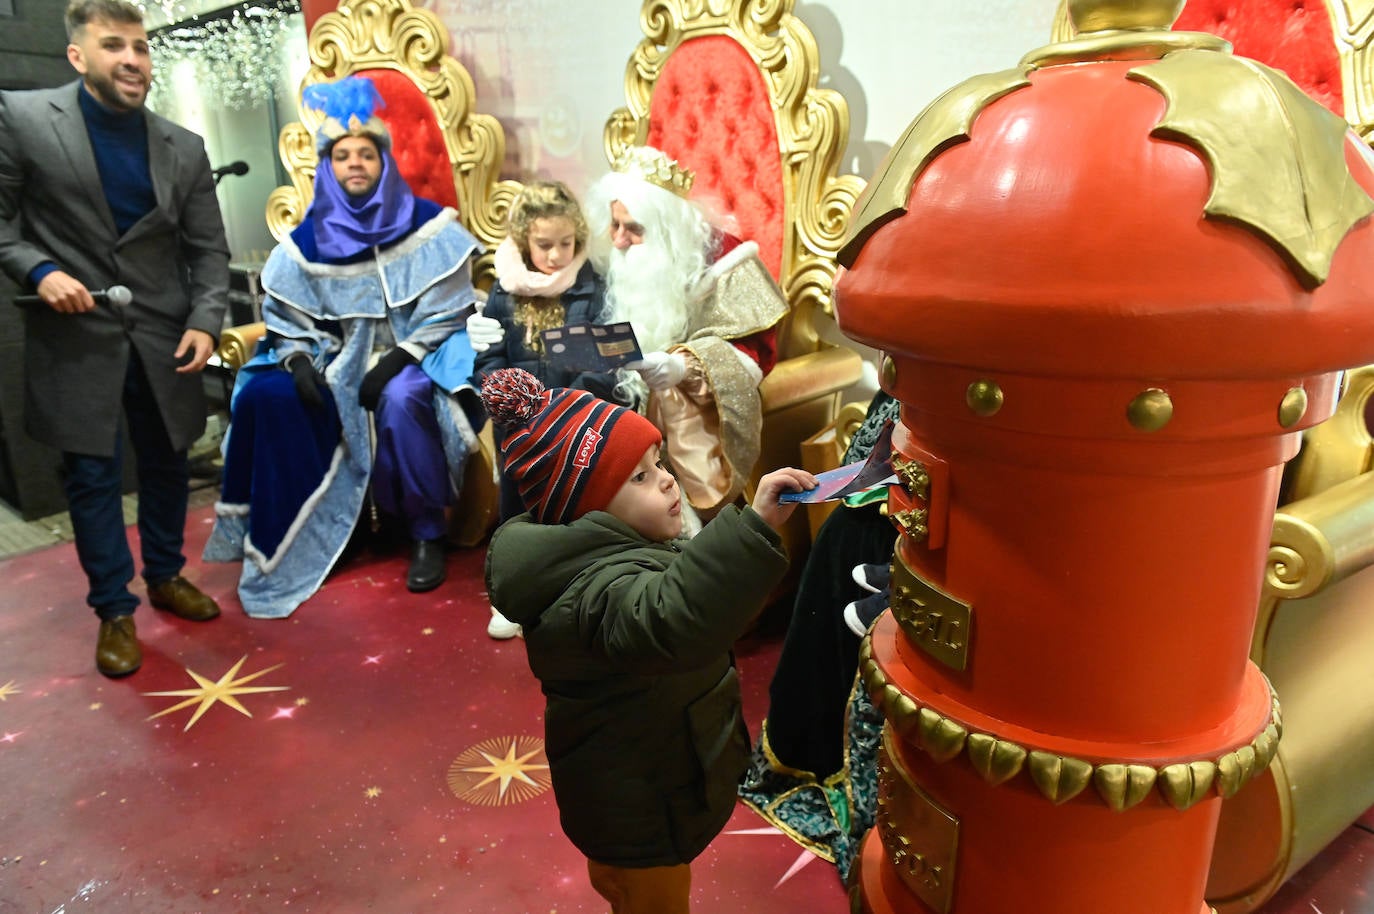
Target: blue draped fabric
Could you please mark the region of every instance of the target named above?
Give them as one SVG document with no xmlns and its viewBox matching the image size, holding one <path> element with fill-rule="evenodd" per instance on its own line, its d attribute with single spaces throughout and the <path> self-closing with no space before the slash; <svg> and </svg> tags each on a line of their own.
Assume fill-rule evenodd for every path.
<svg viewBox="0 0 1374 914">
<path fill-rule="evenodd" d="M 393 243 L 411 232 L 415 199 L 388 150 L 379 150 L 382 167 L 378 182 L 367 196 L 361 199 L 350 196 L 338 182 L 329 163 L 321 162 L 317 169 L 314 185 L 315 196 L 310 209 L 316 244 L 325 262 L 339 262 L 351 259 L 368 249 Z"/>
</svg>

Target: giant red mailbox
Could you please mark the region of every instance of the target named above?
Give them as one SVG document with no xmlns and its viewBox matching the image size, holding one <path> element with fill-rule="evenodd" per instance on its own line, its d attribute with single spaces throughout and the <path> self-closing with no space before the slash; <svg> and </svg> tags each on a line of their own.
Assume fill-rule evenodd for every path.
<svg viewBox="0 0 1374 914">
<path fill-rule="evenodd" d="M 1282 464 L 1296 452 L 1301 430 L 1331 415 L 1342 368 L 1374 360 L 1374 176 L 1368 150 L 1343 123 L 1276 71 L 1237 56 L 1214 35 L 1171 31 L 1181 0 L 1070 0 L 1077 38 L 1030 52 L 1015 69 L 971 79 L 941 96 L 914 120 L 860 201 L 841 260 L 848 269 L 836 288 L 839 325 L 849 336 L 885 351 L 881 384 L 903 403 L 888 516 L 899 526 L 890 608 L 865 641 L 861 675 L 886 714 L 878 815 L 857 862 L 857 902 L 862 911 L 955 914 L 1206 914 L 1203 894 L 1220 805 L 1267 765 L 1281 736 L 1280 705 L 1261 672 L 1247 659 Z"/>
</svg>

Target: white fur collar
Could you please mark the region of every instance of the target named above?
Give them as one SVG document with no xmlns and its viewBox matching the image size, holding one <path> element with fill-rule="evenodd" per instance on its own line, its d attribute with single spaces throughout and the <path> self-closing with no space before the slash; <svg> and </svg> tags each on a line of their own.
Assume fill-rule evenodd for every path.
<svg viewBox="0 0 1374 914">
<path fill-rule="evenodd" d="M 694 286 L 691 297 L 697 299 L 709 294 L 721 277 L 747 260 L 758 259 L 760 249 L 756 241 L 748 240 L 741 243 L 710 265 L 699 281 Z"/>
</svg>

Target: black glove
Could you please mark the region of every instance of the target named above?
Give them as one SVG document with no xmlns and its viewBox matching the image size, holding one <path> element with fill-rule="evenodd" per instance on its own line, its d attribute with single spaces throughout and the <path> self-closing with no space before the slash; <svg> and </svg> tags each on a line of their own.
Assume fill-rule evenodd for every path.
<svg viewBox="0 0 1374 914">
<path fill-rule="evenodd" d="M 288 359 L 286 365 L 292 375 L 298 397 L 306 407 L 316 410 L 324 409 L 324 399 L 322 391 L 327 389 L 327 382 L 323 374 L 316 369 L 312 361 L 307 355 L 298 354 Z"/>
<path fill-rule="evenodd" d="M 377 408 L 383 390 L 387 383 L 408 365 L 417 363 L 415 357 L 403 348 L 397 347 L 386 353 L 365 375 L 360 386 L 358 397 L 360 405 L 371 412 Z"/>
</svg>

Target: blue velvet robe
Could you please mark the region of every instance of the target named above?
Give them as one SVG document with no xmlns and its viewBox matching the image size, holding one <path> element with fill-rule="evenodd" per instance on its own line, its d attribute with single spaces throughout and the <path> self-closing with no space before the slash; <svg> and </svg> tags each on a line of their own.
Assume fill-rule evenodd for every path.
<svg viewBox="0 0 1374 914">
<path fill-rule="evenodd" d="M 455 496 L 468 455 L 476 448 L 475 430 L 455 395 L 466 387 L 475 359 L 463 325 L 476 306 L 469 261 L 481 246 L 458 222 L 454 210 L 417 206 L 417 228 L 399 242 L 339 265 L 314 261 L 313 234 L 305 223 L 271 253 L 261 277 L 266 294 L 263 307 L 269 342 L 238 374 L 236 393 L 260 371 L 281 371 L 279 363 L 294 353 L 305 353 L 324 374 L 338 415 L 338 435 L 331 454 L 299 459 L 312 438 L 299 427 L 283 427 L 275 437 L 259 436 L 254 448 L 272 447 L 271 460 L 255 459 L 256 473 L 268 464 L 276 473 L 307 472 L 319 477 L 302 503 L 287 505 L 234 500 L 217 503 L 215 525 L 202 556 L 208 561 L 244 561 L 238 592 L 246 614 L 261 618 L 284 618 L 316 591 L 346 546 L 364 504 L 372 467 L 371 415 L 358 404 L 358 390 L 374 356 L 399 344 L 424 357 L 420 366 L 434 381 L 434 407 Z M 247 490 L 247 485 L 231 486 L 231 476 L 249 469 L 225 465 L 225 489 Z"/>
</svg>

